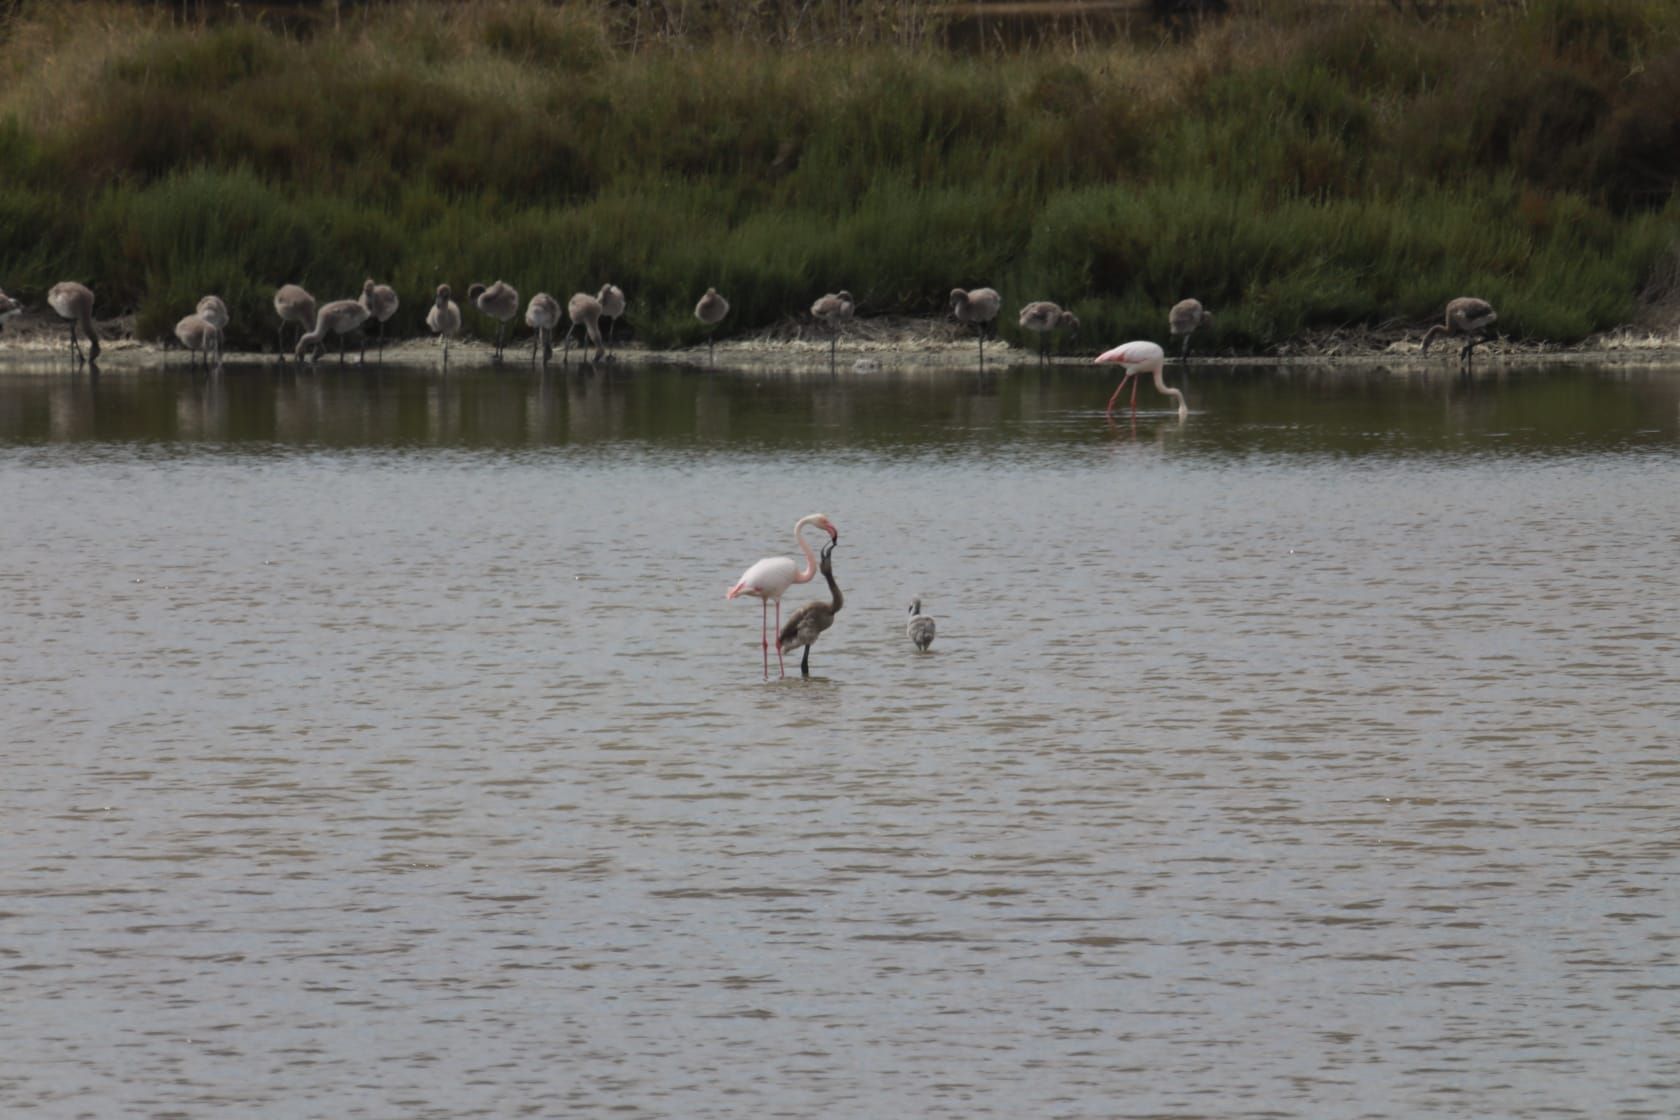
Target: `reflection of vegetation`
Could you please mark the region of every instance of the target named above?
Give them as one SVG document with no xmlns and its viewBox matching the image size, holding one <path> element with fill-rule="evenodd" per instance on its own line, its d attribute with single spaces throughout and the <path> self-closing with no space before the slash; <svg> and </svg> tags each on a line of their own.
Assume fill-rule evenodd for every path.
<svg viewBox="0 0 1680 1120">
<path fill-rule="evenodd" d="M 1327 15 L 1321 5 L 1267 5 L 1268 21 L 1240 14 L 1175 42 L 1097 45 L 1082 39 L 992 56 L 939 50 L 929 6 L 864 0 L 852 5 L 538 4 L 346 6 L 341 18 L 269 27 L 235 13 L 205 25 L 174 24 L 148 7 L 27 4 L 5 24 L 0 49 L 0 253 L 7 289 L 37 293 L 64 276 L 93 281 L 105 304 L 138 307 L 141 332 L 157 338 L 207 290 L 236 306 L 235 341 L 266 338 L 272 286 L 297 279 L 326 299 L 354 293 L 367 273 L 395 282 L 416 330 L 432 285 L 498 277 L 563 296 L 614 279 L 633 294 L 628 324 L 656 342 L 699 338 L 688 309 L 709 283 L 729 294 L 736 327 L 770 324 L 838 285 L 858 293 L 865 311 L 935 312 L 952 286 L 991 282 L 1013 303 L 1048 297 L 1073 305 L 1094 339 L 1161 334 L 1166 306 L 1189 293 L 1220 309 L 1221 343 L 1257 348 L 1315 326 L 1433 317 L 1447 297 L 1473 292 L 1497 303 L 1506 329 L 1567 340 L 1630 318 L 1641 285 L 1673 264 L 1680 150 L 1680 7 L 1663 0 L 1541 0 L 1464 15 L 1402 5 Z"/>
</svg>

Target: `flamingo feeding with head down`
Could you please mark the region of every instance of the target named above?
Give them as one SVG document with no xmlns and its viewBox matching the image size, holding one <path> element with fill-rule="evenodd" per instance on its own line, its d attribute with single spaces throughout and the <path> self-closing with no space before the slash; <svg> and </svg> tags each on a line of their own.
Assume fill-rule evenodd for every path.
<svg viewBox="0 0 1680 1120">
<path fill-rule="evenodd" d="M 779 660 L 785 651 L 803 648 L 804 652 L 800 665 L 802 677 L 809 677 L 809 653 L 817 638 L 832 626 L 835 615 L 842 609 L 844 598 L 832 571 L 832 554 L 837 544 L 837 537 L 822 547 L 819 567 L 831 592 L 831 602 L 813 601 L 798 608 L 779 632 L 777 644 Z"/>
<path fill-rule="evenodd" d="M 817 572 L 817 560 L 803 534 L 805 526 L 814 525 L 828 533 L 833 543 L 838 541 L 838 530 L 825 514 L 816 513 L 800 518 L 794 527 L 795 538 L 805 558 L 805 567 L 800 571 L 792 558 L 772 557 L 762 559 L 750 566 L 725 595 L 728 600 L 745 595 L 760 598 L 762 603 L 761 642 L 764 653 L 764 678 L 768 679 L 769 621 L 768 610 L 770 601 L 776 602 L 776 632 L 781 632 L 780 603 L 782 595 L 794 584 L 810 582 Z M 784 677 L 785 673 L 781 647 L 778 642 L 778 663 Z"/>
<path fill-rule="evenodd" d="M 1152 372 L 1155 387 L 1159 393 L 1176 398 L 1180 420 L 1187 416 L 1188 411 L 1183 394 L 1178 390 L 1166 385 L 1163 378 L 1164 350 L 1157 344 L 1147 341 L 1133 341 L 1106 351 L 1093 361 L 1097 364 L 1121 364 L 1126 370 L 1125 375 L 1108 402 L 1107 411 L 1111 417 L 1114 405 L 1129 381 L 1133 384 L 1131 403 L 1134 414 L 1136 410 L 1137 383 L 1132 379 L 1144 371 Z"/>
<path fill-rule="evenodd" d="M 1497 319 L 1497 314 L 1489 302 L 1475 297 L 1460 297 L 1447 302 L 1443 323 L 1433 326 L 1426 332 L 1422 344 L 1422 352 L 1427 353 L 1431 344 L 1437 335 L 1468 336 L 1468 340 L 1462 348 L 1459 355 L 1461 364 L 1466 367 L 1470 365 L 1475 347 L 1488 341 L 1487 333 Z"/>
</svg>

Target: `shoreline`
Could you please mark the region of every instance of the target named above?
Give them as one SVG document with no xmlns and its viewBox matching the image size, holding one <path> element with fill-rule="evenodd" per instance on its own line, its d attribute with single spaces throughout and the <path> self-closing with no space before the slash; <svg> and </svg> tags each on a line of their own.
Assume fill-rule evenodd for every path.
<svg viewBox="0 0 1680 1120">
<path fill-rule="evenodd" d="M 891 366 L 968 366 L 978 362 L 978 347 L 972 334 L 941 318 L 883 318 L 857 321 L 842 335 L 833 364 L 837 370 L 871 372 Z M 1282 343 L 1269 354 L 1190 353 L 1188 364 L 1225 367 L 1345 364 L 1431 368 L 1454 365 L 1457 344 L 1449 339 L 1425 356 L 1420 349 L 1421 330 L 1416 336 L 1330 330 Z M 648 348 L 634 342 L 618 346 L 602 363 L 580 361 L 576 348 L 565 364 L 602 365 L 617 362 L 654 362 L 717 369 L 751 370 L 770 365 L 829 368 L 830 341 L 805 325 L 786 324 L 749 335 L 717 340 L 710 362 L 704 342 L 687 348 Z M 1680 335 L 1624 326 L 1576 344 L 1496 340 L 1477 349 L 1477 363 L 1505 365 L 1556 361 L 1637 364 L 1680 364 Z M 99 323 L 102 369 L 185 365 L 189 354 L 181 346 L 142 341 L 133 335 L 131 315 Z M 10 320 L 0 334 L 0 367 L 63 355 L 68 346 L 66 326 L 38 312 Z M 441 367 L 442 355 L 435 337 L 413 337 L 386 343 L 383 365 L 417 369 Z M 1039 352 L 993 337 L 985 342 L 985 360 L 1010 366 L 1039 363 Z M 451 365 L 489 366 L 495 347 L 474 338 L 450 343 Z M 243 367 L 278 364 L 274 352 L 229 351 L 223 364 Z M 528 334 L 505 346 L 505 366 L 531 365 Z M 1044 360 L 1054 366 L 1087 366 L 1102 348 L 1094 345 L 1088 353 L 1050 355 Z M 310 365 L 323 369 L 339 364 L 331 347 Z M 1185 362 L 1169 353 L 1168 368 Z M 559 346 L 550 366 L 562 364 Z M 345 365 L 361 365 L 352 355 Z"/>
</svg>

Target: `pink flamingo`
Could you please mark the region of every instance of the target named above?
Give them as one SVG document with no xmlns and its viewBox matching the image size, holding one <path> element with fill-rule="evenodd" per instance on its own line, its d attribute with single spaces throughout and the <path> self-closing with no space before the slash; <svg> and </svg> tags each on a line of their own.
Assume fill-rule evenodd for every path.
<svg viewBox="0 0 1680 1120">
<path fill-rule="evenodd" d="M 794 527 L 795 538 L 804 555 L 805 563 L 803 570 L 798 570 L 795 560 L 785 557 L 772 557 L 761 559 L 749 567 L 726 595 L 727 600 L 746 595 L 760 598 L 762 603 L 761 640 L 764 656 L 764 679 L 768 679 L 769 623 L 768 612 L 770 600 L 776 602 L 776 633 L 781 632 L 780 605 L 782 596 L 792 585 L 810 582 L 814 577 L 818 567 L 816 558 L 802 534 L 806 525 L 814 525 L 828 533 L 833 543 L 838 541 L 838 531 L 826 515 L 818 513 L 801 517 Z M 778 662 L 781 675 L 785 677 L 782 649 L 778 641 Z"/>
<path fill-rule="evenodd" d="M 1144 371 L 1152 371 L 1155 388 L 1161 393 L 1175 398 L 1178 403 L 1178 414 L 1181 420 L 1188 415 L 1188 410 L 1182 392 L 1166 385 L 1163 378 L 1164 350 L 1156 343 L 1145 341 L 1133 341 L 1106 351 L 1093 361 L 1097 364 L 1121 364 L 1127 372 L 1107 404 L 1107 412 L 1112 417 L 1113 406 L 1129 381 L 1133 384 L 1131 406 L 1135 414 L 1136 408 L 1137 382 L 1132 379 Z"/>
</svg>

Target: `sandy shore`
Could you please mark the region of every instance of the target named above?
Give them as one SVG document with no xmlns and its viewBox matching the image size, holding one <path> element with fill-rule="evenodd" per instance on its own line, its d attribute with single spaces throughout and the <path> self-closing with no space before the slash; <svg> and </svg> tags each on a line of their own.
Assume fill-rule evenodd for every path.
<svg viewBox="0 0 1680 1120">
<path fill-rule="evenodd" d="M 856 321 L 845 331 L 835 352 L 836 367 L 859 372 L 902 366 L 965 366 L 976 361 L 979 352 L 973 334 L 949 320 L 882 317 Z M 1423 355 L 1420 344 L 1422 332 L 1361 330 L 1322 332 L 1281 345 L 1264 354 L 1191 354 L 1192 362 L 1211 365 L 1354 364 L 1390 366 L 1451 365 L 1458 345 L 1450 339 Z M 1599 363 L 1680 364 L 1680 331 L 1663 332 L 1627 326 L 1572 345 L 1499 339 L 1477 350 L 1477 363 L 1586 362 Z M 729 369 L 830 367 L 830 342 L 818 327 L 790 322 L 749 336 L 718 339 L 711 367 Z M 189 355 L 184 349 L 135 338 L 132 316 L 99 322 L 101 369 L 186 365 Z M 11 319 L 0 334 L 0 364 L 12 358 L 23 364 L 66 351 L 68 330 L 62 321 L 36 311 Z M 409 368 L 440 367 L 443 353 L 435 338 L 417 338 L 386 344 L 383 364 Z M 707 348 L 651 349 L 632 342 L 616 348 L 617 360 L 664 362 L 706 368 Z M 482 341 L 456 341 L 450 345 L 450 365 L 481 366 L 490 362 L 494 349 Z M 987 362 L 1018 364 L 1038 361 L 1036 351 L 993 338 L 984 347 Z M 509 365 L 530 364 L 530 336 L 524 333 L 506 346 Z M 274 353 L 227 352 L 225 362 L 245 366 L 276 361 Z M 1080 344 L 1081 353 L 1050 359 L 1057 365 L 1086 365 L 1102 347 Z M 334 346 L 320 360 L 323 366 L 339 363 Z M 568 361 L 579 364 L 582 356 L 574 345 Z M 348 363 L 358 360 L 352 347 Z"/>
</svg>

